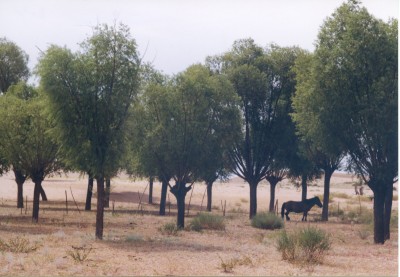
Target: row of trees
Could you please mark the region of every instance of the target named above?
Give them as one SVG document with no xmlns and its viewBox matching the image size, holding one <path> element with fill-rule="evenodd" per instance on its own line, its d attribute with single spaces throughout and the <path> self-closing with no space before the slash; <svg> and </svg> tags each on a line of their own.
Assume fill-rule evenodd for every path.
<svg viewBox="0 0 400 277">
<path fill-rule="evenodd" d="M 359 174 L 374 193 L 375 243 L 381 243 L 390 238 L 389 226 L 394 183 L 397 179 L 398 156 L 397 103 L 397 21 L 384 22 L 373 17 L 354 0 L 341 5 L 322 25 L 313 54 L 297 47 L 280 47 L 274 44 L 264 48 L 260 47 L 251 39 L 237 40 L 228 52 L 207 58 L 204 64 L 197 64 L 174 76 L 167 76 L 140 61 L 135 42 L 126 26 L 97 25 L 92 36 L 82 43 L 79 51 L 73 52 L 64 47 L 51 46 L 42 54 L 35 72 L 40 78 L 40 86 L 36 88 L 16 81 L 25 81 L 28 76 L 26 68 L 27 56 L 16 45 L 6 40 L 1 40 L 0 51 L 7 58 L 0 61 L 1 79 L 0 151 L 1 171 L 12 169 L 21 188 L 24 180 L 30 177 L 35 184 L 33 220 L 38 221 L 39 193 L 44 193 L 41 183 L 46 176 L 61 169 L 85 172 L 89 175 L 87 206 L 90 210 L 91 189 L 95 178 L 97 185 L 96 237 L 102 239 L 105 185 L 120 170 L 125 170 L 132 175 L 157 179 L 162 183 L 160 215 L 165 214 L 165 202 L 168 188 L 176 198 L 178 207 L 177 226 L 184 227 L 185 197 L 197 180 L 207 183 L 208 210 L 211 210 L 212 184 L 219 178 L 224 179 L 233 173 L 245 180 L 250 188 L 250 218 L 257 214 L 257 185 L 265 178 L 271 185 L 269 210 L 273 211 L 276 184 L 285 178 L 299 178 L 302 185 L 302 200 L 307 196 L 307 181 L 324 174 L 324 195 L 322 220 L 328 220 L 330 178 L 346 155 L 348 169 Z"/>
</svg>

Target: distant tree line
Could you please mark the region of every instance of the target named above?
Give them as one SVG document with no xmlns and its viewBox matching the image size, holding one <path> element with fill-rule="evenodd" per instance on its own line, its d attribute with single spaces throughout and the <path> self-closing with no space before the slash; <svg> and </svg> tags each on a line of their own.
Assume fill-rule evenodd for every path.
<svg viewBox="0 0 400 277">
<path fill-rule="evenodd" d="M 150 179 L 151 202 L 153 181 L 158 179 L 162 184 L 159 215 L 164 215 L 168 188 L 177 200 L 177 227 L 183 228 L 185 224 L 185 198 L 195 182 L 205 182 L 207 189 L 207 210 L 212 211 L 212 183 L 235 174 L 249 184 L 249 218 L 257 214 L 257 186 L 264 179 L 271 185 L 269 211 L 274 211 L 276 185 L 285 178 L 300 180 L 303 200 L 307 198 L 307 182 L 324 174 L 324 188 L 322 220 L 328 221 L 330 179 L 335 170 L 342 168 L 359 175 L 374 193 L 374 242 L 381 243 L 390 238 L 390 221 L 394 184 L 398 177 L 398 26 L 397 20 L 383 21 L 375 18 L 355 0 L 349 0 L 338 8 L 321 26 L 314 53 L 297 47 L 282 47 L 275 44 L 260 48 L 251 38 L 234 41 L 231 49 L 222 54 L 207 57 L 203 64 L 196 64 L 173 76 L 165 75 L 150 64 L 141 62 L 136 43 L 127 26 L 121 24 L 117 26 L 99 25 L 93 29 L 93 34 L 81 43 L 78 51 L 74 52 L 67 48 L 51 45 L 41 56 L 34 72 L 40 81 L 38 86 L 26 84 L 30 75 L 27 54 L 14 43 L 4 38 L 0 42 L 0 174 L 12 170 L 18 187 L 17 206 L 23 208 L 23 182 L 29 178 L 35 183 L 32 220 L 39 221 L 39 196 L 46 197 L 41 183 L 48 176 L 62 170 L 84 172 L 88 177 L 86 210 L 90 210 L 94 179 L 97 185 L 96 238 L 103 239 L 104 208 L 108 206 L 111 179 L 124 169 L 129 175 Z"/>
</svg>

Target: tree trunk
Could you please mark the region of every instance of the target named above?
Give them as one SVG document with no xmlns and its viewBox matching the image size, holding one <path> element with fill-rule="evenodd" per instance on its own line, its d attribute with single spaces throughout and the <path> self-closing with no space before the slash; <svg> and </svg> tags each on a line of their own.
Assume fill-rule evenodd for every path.
<svg viewBox="0 0 400 277">
<path fill-rule="evenodd" d="M 104 212 L 104 177 L 98 177 L 96 178 L 97 188 L 97 202 L 96 223 L 96 230 L 95 235 L 96 239 L 102 240 L 103 236 L 103 232 Z"/>
<path fill-rule="evenodd" d="M 32 222 L 37 223 L 39 218 L 39 199 L 41 188 L 41 181 L 35 181 L 33 203 L 32 221 Z"/>
<path fill-rule="evenodd" d="M 109 177 L 107 177 L 106 180 L 106 186 L 104 196 L 104 208 L 109 208 L 110 193 L 111 187 L 111 182 Z"/>
<path fill-rule="evenodd" d="M 385 241 L 390 239 L 390 224 L 392 207 L 393 195 L 393 184 L 387 186 L 385 197 L 384 219 L 384 239 Z"/>
<path fill-rule="evenodd" d="M 167 197 L 168 181 L 163 180 L 162 183 L 161 197 L 160 202 L 160 206 L 159 215 L 165 216 L 166 199 Z"/>
<path fill-rule="evenodd" d="M 208 182 L 206 183 L 207 187 L 207 211 L 211 212 L 212 206 L 212 190 L 213 182 Z"/>
<path fill-rule="evenodd" d="M 374 242 L 378 244 L 383 244 L 385 240 L 384 237 L 384 216 L 385 192 L 384 188 L 379 188 L 375 190 L 374 191 Z"/>
<path fill-rule="evenodd" d="M 254 182 L 255 183 L 249 183 L 250 187 L 250 209 L 249 218 L 252 219 L 255 214 L 256 216 L 257 210 L 257 189 L 258 183 Z"/>
<path fill-rule="evenodd" d="M 274 213 L 275 209 L 274 210 L 275 202 L 275 192 L 276 186 L 278 182 L 278 180 L 268 180 L 268 181 L 270 184 L 270 199 L 269 208 L 269 212 Z"/>
<path fill-rule="evenodd" d="M 42 185 L 41 186 L 41 181 L 40 183 L 40 188 L 39 186 L 40 192 L 40 196 L 41 194 L 42 201 L 48 201 L 47 197 Z"/>
<path fill-rule="evenodd" d="M 93 177 L 89 174 L 88 183 L 87 193 L 86 200 L 85 209 L 86 211 L 90 211 L 91 209 L 91 203 L 93 191 L 93 185 L 94 181 Z"/>
<path fill-rule="evenodd" d="M 329 208 L 329 204 L 330 186 L 330 180 L 333 173 L 333 171 L 329 170 L 325 170 L 324 179 L 324 191 L 323 198 L 322 217 L 322 221 L 328 221 Z"/>
<path fill-rule="evenodd" d="M 303 174 L 301 178 L 302 178 L 301 182 L 302 192 L 302 196 L 301 200 L 303 201 L 307 199 L 307 175 Z"/>
<path fill-rule="evenodd" d="M 20 170 L 14 169 L 13 170 L 15 176 L 15 180 L 17 184 L 17 208 L 24 208 L 23 189 L 23 185 L 26 179 L 26 177 Z"/>
<path fill-rule="evenodd" d="M 154 177 L 151 176 L 149 179 L 149 195 L 148 202 L 149 204 L 153 204 L 153 185 Z"/>
<path fill-rule="evenodd" d="M 177 201 L 178 214 L 177 215 L 177 226 L 180 230 L 184 228 L 185 210 L 185 199 L 187 192 L 191 189 L 191 185 L 190 187 L 186 187 L 186 184 L 183 182 L 177 182 L 170 190 L 172 194 L 176 197 Z"/>
</svg>

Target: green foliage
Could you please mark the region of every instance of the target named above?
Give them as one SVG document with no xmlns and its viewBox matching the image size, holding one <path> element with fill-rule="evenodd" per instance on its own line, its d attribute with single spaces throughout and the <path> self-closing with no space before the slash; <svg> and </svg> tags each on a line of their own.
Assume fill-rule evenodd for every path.
<svg viewBox="0 0 400 277">
<path fill-rule="evenodd" d="M 251 225 L 256 228 L 273 230 L 283 228 L 284 224 L 282 218 L 278 216 L 273 213 L 257 213 L 251 220 Z"/>
<path fill-rule="evenodd" d="M 54 127 L 54 123 L 48 116 L 45 109 L 47 103 L 43 93 L 34 88 L 23 83 L 18 84 L 10 87 L 9 92 L 0 99 L 0 128 L 2 131 L 0 134 L 0 146 L 3 157 L 16 169 L 20 170 L 28 175 L 32 180 L 43 179 L 48 175 L 58 171 L 61 167 L 60 160 L 58 154 L 58 145 L 49 134 L 50 130 Z"/>
<path fill-rule="evenodd" d="M 291 97 L 294 92 L 294 76 L 290 69 L 296 57 L 302 50 L 295 47 L 288 48 L 271 45 L 265 50 L 257 45 L 252 39 L 236 40 L 229 51 L 220 56 L 207 58 L 207 65 L 214 73 L 225 75 L 229 78 L 239 99 L 239 105 L 243 118 L 241 130 L 242 134 L 238 143 L 234 144 L 229 153 L 230 166 L 234 173 L 249 183 L 254 188 L 266 175 L 268 170 L 272 167 L 272 161 L 274 161 L 274 169 L 279 170 L 283 168 L 288 156 L 297 151 L 292 148 L 295 132 L 294 127 L 289 116 L 291 109 Z M 250 216 L 256 215 L 256 193 L 250 200 Z"/>
<path fill-rule="evenodd" d="M 106 25 L 100 25 L 95 28 L 93 35 L 83 42 L 79 52 L 74 53 L 67 49 L 52 45 L 42 56 L 36 70 L 41 78 L 41 85 L 50 99 L 50 111 L 56 122 L 56 127 L 52 134 L 63 144 L 62 150 L 70 166 L 79 170 L 92 173 L 96 177 L 109 177 L 114 175 L 120 167 L 123 155 L 126 151 L 126 138 L 125 127 L 129 108 L 138 91 L 139 81 L 138 82 L 139 61 L 135 41 L 131 38 L 128 28 L 122 24 L 117 27 L 110 27 Z"/>
<path fill-rule="evenodd" d="M 282 231 L 280 235 L 277 240 L 277 249 L 282 255 L 282 259 L 287 260 L 290 262 L 304 262 L 310 264 L 321 263 L 325 254 L 331 247 L 331 242 L 329 237 L 323 230 L 313 227 L 308 227 L 303 229 L 297 230 L 292 233 L 287 233 L 286 230 Z"/>
<path fill-rule="evenodd" d="M 391 187 L 398 174 L 398 32 L 398 20 L 392 20 L 386 23 L 374 17 L 356 1 L 348 1 L 340 6 L 331 16 L 325 20 L 319 32 L 315 53 L 298 60 L 296 69 L 297 91 L 293 104 L 295 111 L 294 118 L 302 135 L 312 138 L 330 153 L 340 150 L 348 153 L 350 160 L 349 169 L 361 175 L 373 192 L 380 192 Z M 379 219 L 375 219 L 377 232 L 374 237 L 376 243 L 384 243 L 384 220 L 380 220 L 384 213 L 381 209 Z M 383 201 L 381 196 L 378 201 Z"/>
<path fill-rule="evenodd" d="M 225 230 L 225 224 L 224 219 L 222 216 L 216 215 L 209 213 L 200 213 L 194 218 L 193 218 L 189 225 L 189 229 L 195 231 L 199 232 L 205 229 L 210 230 Z"/>
<path fill-rule="evenodd" d="M 2 93 L 6 93 L 10 86 L 19 82 L 20 81 L 27 81 L 29 76 L 28 61 L 28 55 L 19 47 L 15 43 L 10 41 L 5 38 L 0 38 L 0 96 Z"/>
</svg>

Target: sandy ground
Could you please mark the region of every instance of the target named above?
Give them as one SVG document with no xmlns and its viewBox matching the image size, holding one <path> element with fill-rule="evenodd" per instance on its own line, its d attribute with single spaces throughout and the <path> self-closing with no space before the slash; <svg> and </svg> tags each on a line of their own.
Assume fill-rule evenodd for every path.
<svg viewBox="0 0 400 277">
<path fill-rule="evenodd" d="M 276 249 L 276 237 L 280 230 L 268 231 L 252 228 L 248 219 L 249 193 L 248 185 L 237 177 L 226 183 L 215 183 L 213 190 L 213 213 L 222 215 L 221 203 L 226 205 L 226 231 L 204 231 L 200 233 L 192 231 L 182 231 L 176 236 L 170 236 L 160 233 L 159 228 L 170 222 L 176 222 L 175 198 L 170 193 L 168 198 L 172 205 L 167 205 L 167 215 L 163 217 L 157 215 L 161 185 L 156 181 L 154 188 L 153 206 L 147 203 L 148 196 L 146 188 L 147 181 L 133 181 L 123 174 L 112 180 L 111 206 L 105 214 L 104 241 L 94 240 L 95 212 L 83 212 L 86 193 L 86 178 L 75 174 L 51 177 L 42 184 L 50 201 L 40 203 L 40 219 L 38 224 L 31 223 L 33 184 L 27 181 L 24 187 L 24 195 L 28 200 L 27 210 L 16 209 L 16 185 L 11 174 L 0 177 L 0 238 L 5 241 L 17 238 L 27 238 L 32 245 L 37 244 L 38 250 L 28 253 L 13 253 L 5 251 L 0 254 L 0 275 L 125 275 L 227 275 L 290 276 L 294 275 L 337 276 L 391 276 L 398 275 L 398 228 L 393 229 L 390 240 L 383 245 L 374 245 L 372 232 L 365 240 L 361 238 L 359 232 L 366 229 L 366 226 L 352 222 L 344 222 L 334 216 L 326 223 L 318 221 L 321 210 L 316 208 L 311 209 L 308 222 L 301 222 L 301 215 L 293 215 L 291 222 L 285 222 L 285 229 L 292 230 L 311 225 L 323 229 L 331 235 L 332 247 L 325 258 L 323 263 L 311 266 L 292 264 L 282 260 L 280 254 Z M 350 209 L 359 206 L 352 184 L 357 180 L 346 174 L 338 173 L 332 177 L 331 192 L 348 194 L 349 198 L 334 197 L 333 205 L 339 204 L 341 209 Z M 196 182 L 192 195 L 187 194 L 186 203 L 190 202 L 190 212 L 186 219 L 187 224 L 199 211 L 204 209 L 206 199 L 202 201 L 206 186 Z M 285 181 L 277 186 L 276 197 L 280 205 L 286 200 L 301 200 L 301 191 Z M 258 189 L 258 211 L 266 211 L 269 204 L 269 184 L 262 182 Z M 84 262 L 75 262 L 69 254 L 80 251 L 73 248 L 82 247 L 91 251 Z M 322 194 L 323 190 L 321 181 L 308 187 L 308 197 Z M 224 272 L 221 265 L 235 259 L 242 262 L 235 265 L 232 272 Z M 363 201 L 362 205 L 368 208 L 372 208 L 372 202 Z M 68 214 L 65 207 L 65 191 L 68 198 Z M 143 193 L 142 206 L 139 210 L 138 202 Z M 393 201 L 393 209 L 397 211 L 397 201 Z M 369 189 L 365 189 L 366 195 L 373 195 Z M 78 208 L 74 204 L 72 194 L 77 202 Z M 97 200 L 93 199 L 93 210 Z"/>
</svg>

